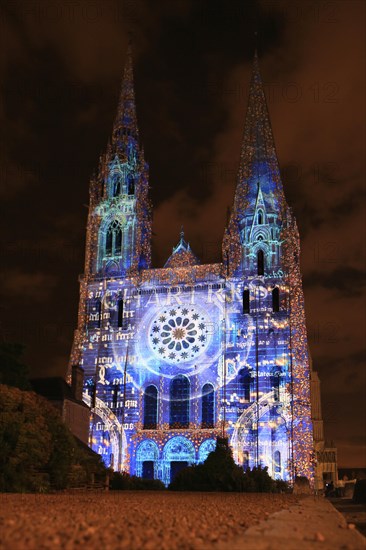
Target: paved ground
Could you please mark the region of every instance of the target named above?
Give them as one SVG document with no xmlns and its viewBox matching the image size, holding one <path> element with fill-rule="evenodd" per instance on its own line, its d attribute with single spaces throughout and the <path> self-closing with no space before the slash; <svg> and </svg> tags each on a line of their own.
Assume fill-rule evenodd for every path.
<svg viewBox="0 0 366 550">
<path fill-rule="evenodd" d="M 4 550 L 82 549 L 95 550 L 196 550 L 205 549 L 228 550 L 341 550 L 365 550 L 365 539 L 355 530 L 347 528 L 346 521 L 327 500 L 310 497 L 300 499 L 292 495 L 144 492 L 112 492 L 108 493 L 94 493 L 47 495 L 0 495 L 0 548 Z"/>
<path fill-rule="evenodd" d="M 36 550 L 60 548 L 70 550 L 76 548 L 92 550 L 115 550 L 119 549 L 138 550 L 163 550 L 212 548 L 219 542 L 224 543 L 226 548 L 230 548 L 229 541 L 244 533 L 245 529 L 278 510 L 294 504 L 298 499 L 291 495 L 208 493 L 132 492 L 111 492 L 107 493 L 89 493 L 66 495 L 0 495 L 0 548 L 8 550 Z"/>
<path fill-rule="evenodd" d="M 286 510 L 274 514 L 266 521 L 261 522 L 257 525 L 248 528 L 243 536 L 238 537 L 230 543 L 230 550 L 339 550 L 366 550 L 366 539 L 355 528 L 354 524 L 348 524 L 344 517 L 336 510 L 328 500 L 323 497 L 306 497 Z M 216 550 L 227 550 L 226 544 L 219 544 Z"/>
<path fill-rule="evenodd" d="M 336 508 L 346 519 L 347 523 L 351 523 L 355 525 L 358 530 L 366 537 L 366 504 L 357 504 L 353 503 L 352 499 L 348 498 L 331 498 L 330 501 Z"/>
</svg>

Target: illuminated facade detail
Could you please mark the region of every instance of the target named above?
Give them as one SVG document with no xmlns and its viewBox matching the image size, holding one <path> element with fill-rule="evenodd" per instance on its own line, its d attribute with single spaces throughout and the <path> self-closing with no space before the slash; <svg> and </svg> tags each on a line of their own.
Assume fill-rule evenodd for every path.
<svg viewBox="0 0 366 550">
<path fill-rule="evenodd" d="M 196 265 L 200 263 L 199 259 L 196 257 L 190 247 L 189 243 L 186 242 L 184 238 L 184 232 L 182 227 L 179 244 L 175 247 L 174 247 L 171 255 L 165 264 L 164 268 L 175 268 L 191 266 Z"/>
<path fill-rule="evenodd" d="M 202 463 L 205 461 L 208 456 L 210 452 L 214 451 L 214 450 L 216 446 L 216 440 L 212 439 L 207 439 L 200 445 L 198 453 L 198 463 Z"/>
<path fill-rule="evenodd" d="M 244 468 L 265 464 L 273 477 L 292 481 L 295 475 L 305 475 L 313 480 L 313 441 L 310 405 L 310 373 L 299 257 L 299 238 L 295 219 L 285 199 L 256 55 L 254 60 L 237 187 L 230 219 L 224 235 L 222 263 L 202 265 L 186 241 L 182 230 L 179 241 L 163 269 L 151 268 L 151 209 L 148 197 L 148 168 L 139 140 L 134 97 L 131 55 L 129 51 L 124 74 L 121 95 L 111 141 L 90 184 L 90 204 L 87 227 L 85 272 L 81 279 L 79 312 L 70 364 L 80 364 L 85 370 L 84 399 L 92 408 L 90 444 L 114 469 L 169 482 L 184 465 L 203 462 L 215 445 L 215 438 L 225 432 L 232 447 L 235 460 Z"/>
<path fill-rule="evenodd" d="M 170 308 L 162 309 L 158 314 L 152 324 L 149 337 L 149 342 L 152 349 L 159 359 L 163 359 L 169 362 L 177 363 L 190 361 L 199 356 L 209 343 L 209 322 L 202 313 L 198 311 L 196 307 L 183 307 L 176 305 Z"/>
</svg>

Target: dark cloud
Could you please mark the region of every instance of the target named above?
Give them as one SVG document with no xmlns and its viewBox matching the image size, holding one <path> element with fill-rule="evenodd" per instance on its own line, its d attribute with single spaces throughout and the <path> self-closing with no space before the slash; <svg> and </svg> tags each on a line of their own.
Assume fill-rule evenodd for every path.
<svg viewBox="0 0 366 550">
<path fill-rule="evenodd" d="M 331 208 L 330 215 L 333 219 L 338 219 L 351 216 L 355 211 L 360 209 L 364 203 L 365 199 L 366 191 L 364 187 L 357 185 L 352 189 L 336 204 Z M 348 182 L 344 182 L 346 185 L 349 181 L 349 178 Z"/>
<path fill-rule="evenodd" d="M 51 293 L 56 284 L 56 279 L 44 273 L 38 272 L 34 273 L 26 272 L 22 272 L 18 270 L 11 270 L 2 274 L 1 283 L 2 281 L 2 291 L 6 297 L 8 299 L 14 302 L 14 298 L 18 298 L 19 302 L 23 303 L 30 300 L 34 304 L 40 301 L 44 301 L 50 298 Z"/>
<path fill-rule="evenodd" d="M 344 296 L 362 296 L 364 293 L 364 289 L 366 284 L 365 273 L 363 270 L 345 266 L 339 266 L 329 273 L 313 271 L 307 273 L 303 280 L 304 283 L 308 288 L 314 286 L 321 286 L 328 289 L 336 290 Z"/>
<path fill-rule="evenodd" d="M 329 357 L 319 357 L 322 367 L 323 371 L 328 370 L 341 369 L 345 368 L 345 371 L 356 367 L 357 368 L 365 363 L 366 357 L 366 348 L 361 349 L 353 352 L 348 355 L 344 356 L 336 357 L 333 356 Z M 361 387 L 361 391 L 364 391 L 366 389 Z M 366 375 L 366 373 L 362 374 Z"/>
</svg>

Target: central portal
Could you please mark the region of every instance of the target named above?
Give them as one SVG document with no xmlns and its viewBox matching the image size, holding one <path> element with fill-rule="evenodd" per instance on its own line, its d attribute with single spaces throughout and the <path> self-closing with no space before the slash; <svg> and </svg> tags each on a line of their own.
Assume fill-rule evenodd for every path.
<svg viewBox="0 0 366 550">
<path fill-rule="evenodd" d="M 177 474 L 184 468 L 188 466 L 188 462 L 186 461 L 172 461 L 170 465 L 170 482 L 172 482 Z"/>
<path fill-rule="evenodd" d="M 175 436 L 167 442 L 163 450 L 162 479 L 166 486 L 171 482 L 180 470 L 185 467 L 196 462 L 195 449 L 193 443 L 184 436 Z"/>
</svg>

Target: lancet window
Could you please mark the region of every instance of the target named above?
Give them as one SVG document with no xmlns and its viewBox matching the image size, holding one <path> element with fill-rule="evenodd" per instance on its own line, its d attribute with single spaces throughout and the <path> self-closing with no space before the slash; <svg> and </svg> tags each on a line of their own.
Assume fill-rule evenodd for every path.
<svg viewBox="0 0 366 550">
<path fill-rule="evenodd" d="M 190 384 L 188 378 L 182 375 L 178 375 L 170 382 L 170 428 L 189 428 L 189 411 L 190 389 Z"/>
<path fill-rule="evenodd" d="M 212 384 L 208 383 L 203 386 L 202 391 L 202 428 L 212 428 L 214 425 L 214 389 Z"/>
<path fill-rule="evenodd" d="M 259 249 L 257 253 L 257 274 L 261 276 L 265 275 L 264 274 L 264 253 L 262 249 Z"/>
<path fill-rule="evenodd" d="M 144 429 L 156 429 L 157 425 L 157 389 L 154 385 L 150 385 L 145 389 L 144 396 L 144 421 L 143 425 Z"/>
<path fill-rule="evenodd" d="M 118 221 L 114 220 L 107 228 L 105 244 L 105 256 L 120 256 L 122 249 L 122 229 Z"/>
</svg>

